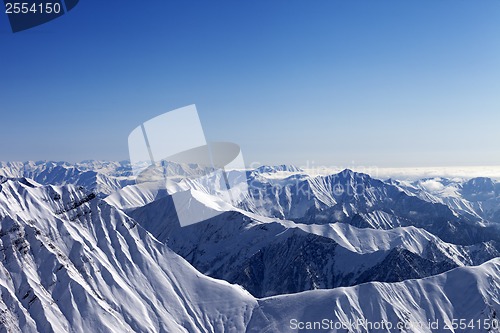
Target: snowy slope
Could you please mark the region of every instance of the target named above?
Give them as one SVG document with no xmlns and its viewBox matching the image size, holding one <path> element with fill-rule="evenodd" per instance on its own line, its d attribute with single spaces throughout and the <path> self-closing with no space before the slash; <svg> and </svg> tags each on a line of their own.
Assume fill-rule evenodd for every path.
<svg viewBox="0 0 500 333">
<path fill-rule="evenodd" d="M 299 220 L 306 223 L 333 222 L 345 222 L 352 221 L 353 225 L 376 228 L 388 228 L 410 225 L 424 227 L 425 221 L 440 219 L 441 223 L 457 223 L 458 215 L 463 214 L 466 220 L 475 220 L 496 217 L 500 206 L 498 197 L 499 187 L 490 180 L 477 178 L 460 184 L 442 179 L 443 186 L 438 180 L 426 180 L 418 181 L 413 184 L 387 184 L 371 178 L 367 175 L 346 170 L 327 176 L 310 176 L 294 166 L 281 165 L 281 166 L 262 166 L 249 173 L 242 171 L 232 171 L 235 177 L 249 177 L 250 195 L 241 204 L 240 208 L 265 216 Z M 70 184 L 81 186 L 96 193 L 101 198 L 135 182 L 128 162 L 85 161 L 74 164 L 62 162 L 41 162 L 0 162 L 0 174 L 9 177 L 27 177 L 43 184 L 59 185 Z M 195 176 L 201 171 L 194 165 L 183 165 L 172 163 L 163 163 L 160 167 L 163 174 L 187 176 L 178 186 L 177 190 L 195 189 L 202 192 L 212 193 L 213 189 L 207 188 L 207 183 Z M 444 208 L 401 196 L 399 192 L 405 192 L 414 198 L 415 194 L 424 201 L 448 206 L 453 209 L 447 212 Z M 221 183 L 216 179 L 211 179 L 208 183 L 213 184 Z M 153 199 L 148 197 L 148 201 L 135 203 L 141 206 Z M 413 211 L 418 214 L 408 215 L 408 211 Z M 445 236 L 449 229 L 440 231 Z M 436 233 L 437 229 L 432 231 L 428 225 L 427 230 Z M 439 186 L 445 189 L 439 192 Z M 141 187 L 139 195 L 144 191 Z"/>
<path fill-rule="evenodd" d="M 478 267 L 458 268 L 442 274 L 424 279 L 407 281 L 399 283 L 368 283 L 353 287 L 304 292 L 298 294 L 277 296 L 259 300 L 259 309 L 254 312 L 248 332 L 270 333 L 279 332 L 306 332 L 305 330 L 293 329 L 298 322 L 305 324 L 325 321 L 334 328 L 337 323 L 349 324 L 367 321 L 372 327 L 383 322 L 390 322 L 393 326 L 392 330 L 367 329 L 360 325 L 352 325 L 351 330 L 343 329 L 311 329 L 307 332 L 379 332 L 436 333 L 453 332 L 457 333 L 482 332 L 496 333 L 500 332 L 498 323 L 500 311 L 500 259 L 496 258 Z M 461 321 L 469 326 L 453 330 L 445 329 L 445 325 L 453 326 L 454 320 L 458 327 Z M 428 329 L 429 323 L 438 323 L 438 329 Z M 400 331 L 397 327 L 398 323 L 404 327 L 409 327 Z"/>
<path fill-rule="evenodd" d="M 1 251 L 0 278 L 0 331 L 23 332 L 243 332 L 256 301 L 243 289 L 204 276 L 191 267 L 187 262 L 158 242 L 130 218 L 106 203 L 73 186 L 41 186 L 33 181 L 25 179 L 5 180 L 0 185 L 0 245 Z"/>
<path fill-rule="evenodd" d="M 0 226 L 1 255 L 0 276 L 0 332 L 239 332 L 304 332 L 295 328 L 292 323 L 321 321 L 346 322 L 363 319 L 373 323 L 385 320 L 394 324 L 400 323 L 438 321 L 441 326 L 456 319 L 479 321 L 483 324 L 498 317 L 500 309 L 500 259 L 494 259 L 478 267 L 455 269 L 433 277 L 396 283 L 369 283 L 346 288 L 310 291 L 255 300 L 240 287 L 206 277 L 194 269 L 185 261 L 154 239 L 131 219 L 104 202 L 73 186 L 41 186 L 33 181 L 25 179 L 7 180 L 3 178 L 0 193 Z M 405 332 L 431 332 L 426 329 L 407 329 Z M 499 330 L 473 329 L 474 332 L 499 332 Z M 351 332 L 366 332 L 362 327 L 354 326 Z M 326 332 L 314 328 L 308 332 Z M 471 332 L 468 328 L 454 332 Z M 446 332 L 441 328 L 432 332 Z"/>
<path fill-rule="evenodd" d="M 135 185 L 126 187 L 104 201 L 83 186 L 44 186 L 19 174 L 6 175 L 17 178 L 0 178 L 0 332 L 303 332 L 290 327 L 290 320 L 309 321 L 324 320 L 343 321 L 363 319 L 373 322 L 384 320 L 399 322 L 439 320 L 441 324 L 452 319 L 483 320 L 498 318 L 500 307 L 500 264 L 497 244 L 493 241 L 464 246 L 457 242 L 445 242 L 420 226 L 426 226 L 424 217 L 447 216 L 443 221 L 456 223 L 457 212 L 440 203 L 430 203 L 393 185 L 386 186 L 367 178 L 368 191 L 347 197 L 333 195 L 332 177 L 312 178 L 299 172 L 291 176 L 277 177 L 279 171 L 255 174 L 258 192 L 268 183 L 277 182 L 308 184 L 313 191 L 312 202 L 306 196 L 287 199 L 286 191 L 270 199 L 287 213 L 294 211 L 293 205 L 307 206 L 302 220 L 294 221 L 274 218 L 269 212 L 263 216 L 223 204 L 193 181 L 182 184 L 175 195 L 191 196 L 198 204 L 224 213 L 210 220 L 183 229 L 177 225 L 171 199 L 162 188 Z M 269 295 L 356 284 L 352 287 L 308 291 L 256 299 L 239 286 L 205 276 L 168 248 L 166 243 L 205 273 L 245 285 L 257 295 Z M 85 162 L 90 168 L 78 167 L 83 173 L 99 168 L 113 177 L 126 177 L 119 168 L 105 163 Z M 340 222 L 314 218 L 330 210 L 351 217 Z M 474 189 L 478 184 L 471 184 L 467 200 L 486 201 Z M 65 172 L 62 178 L 50 178 L 65 184 L 82 179 Z M 400 217 L 404 210 L 414 211 L 421 216 L 405 220 Z M 386 224 L 396 216 L 406 223 Z M 455 332 L 488 332 L 475 328 Z M 429 332 L 425 329 L 409 329 L 404 332 Z M 465 265 L 476 265 L 486 261 L 482 266 L 453 268 Z M 405 281 L 395 283 L 363 282 L 372 281 Z M 133 219 L 112 205 L 125 209 Z M 366 332 L 359 327 L 351 332 Z"/>
<path fill-rule="evenodd" d="M 100 197 L 104 197 L 125 186 L 134 182 L 130 177 L 130 169 L 126 162 L 110 162 L 88 161 L 81 162 L 73 165 L 65 162 L 55 162 L 39 161 L 37 162 L 0 162 L 0 176 L 15 178 L 20 178 L 24 177 L 32 179 L 42 184 L 49 185 L 63 185 L 70 184 L 83 187 L 90 191 L 94 192 Z"/>
<path fill-rule="evenodd" d="M 416 196 L 393 184 L 374 179 L 367 175 L 345 170 L 336 175 L 310 177 L 300 174 L 279 179 L 268 178 L 263 175 L 254 176 L 250 180 L 249 198 L 241 204 L 241 208 L 262 215 L 293 220 L 297 222 L 311 224 L 342 222 L 363 228 L 390 229 L 397 227 L 414 226 L 425 229 L 446 241 L 467 245 L 491 240 L 500 241 L 500 229 L 498 225 L 488 224 L 479 216 L 452 209 L 443 202 L 430 200 Z"/>
<path fill-rule="evenodd" d="M 474 246 L 462 246 L 446 243 L 422 229 L 411 227 L 388 230 L 361 229 L 342 223 L 323 225 L 306 225 L 278 219 L 263 218 L 247 212 L 236 209 L 229 211 L 207 202 L 208 196 L 199 197 L 194 190 L 186 192 L 179 192 L 173 195 L 190 195 L 191 205 L 207 205 L 205 209 L 219 209 L 224 213 L 201 223 L 182 228 L 177 220 L 172 198 L 166 196 L 129 212 L 130 216 L 139 222 L 157 238 L 186 259 L 198 269 L 207 275 L 240 284 L 256 296 L 266 296 L 315 289 L 321 289 L 353 285 L 369 281 L 397 281 L 434 275 L 458 266 L 480 264 L 499 255 L 500 247 L 494 242 L 478 244 Z"/>
<path fill-rule="evenodd" d="M 450 179 L 439 177 L 408 181 L 388 180 L 388 182 L 396 186 L 406 193 L 413 195 L 430 202 L 445 204 L 457 213 L 474 217 L 487 223 L 489 222 L 500 223 L 500 183 L 489 178 L 482 177 L 478 177 L 467 180 L 461 179 Z"/>
</svg>

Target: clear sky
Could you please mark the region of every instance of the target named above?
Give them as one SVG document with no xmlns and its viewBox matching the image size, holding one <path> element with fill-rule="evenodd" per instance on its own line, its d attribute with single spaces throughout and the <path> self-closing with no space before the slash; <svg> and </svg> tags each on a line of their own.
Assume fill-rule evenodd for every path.
<svg viewBox="0 0 500 333">
<path fill-rule="evenodd" d="M 196 103 L 208 140 L 237 142 L 242 147 L 246 162 L 337 165 L 428 166 L 500 165 L 500 1 L 496 0 L 335 0 L 149 1 L 82 0 L 70 13 L 47 24 L 16 34 L 11 33 L 6 16 L 0 12 L 0 160 L 68 160 L 99 159 L 120 160 L 128 158 L 127 136 L 137 125 L 161 113 L 190 104 Z"/>
</svg>

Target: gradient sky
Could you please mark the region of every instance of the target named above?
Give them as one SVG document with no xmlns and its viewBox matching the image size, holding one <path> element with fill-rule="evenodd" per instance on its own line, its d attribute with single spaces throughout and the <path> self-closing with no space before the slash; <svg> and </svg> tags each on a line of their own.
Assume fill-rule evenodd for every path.
<svg viewBox="0 0 500 333">
<path fill-rule="evenodd" d="M 314 0 L 191 1 L 187 0 L 138 1 L 82 0 L 74 10 L 58 19 L 30 30 L 14 34 L 10 32 L 6 15 L 0 13 L 0 160 L 36 160 L 45 159 L 75 161 L 86 159 L 122 160 L 128 158 L 127 136 L 136 126 L 157 115 L 185 105 L 196 103 L 208 141 L 231 141 L 241 145 L 246 162 L 330 165 L 377 165 L 382 167 L 500 165 L 500 0 L 394 0 Z"/>
</svg>

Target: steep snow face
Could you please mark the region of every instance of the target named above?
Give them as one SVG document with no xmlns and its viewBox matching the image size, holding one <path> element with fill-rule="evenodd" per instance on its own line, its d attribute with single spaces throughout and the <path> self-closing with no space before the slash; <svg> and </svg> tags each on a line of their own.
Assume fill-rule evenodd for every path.
<svg viewBox="0 0 500 333">
<path fill-rule="evenodd" d="M 251 178 L 257 185 L 250 183 L 259 194 L 243 202 L 241 209 L 228 206 L 209 194 L 202 184 L 193 180 L 181 184 L 174 195 L 190 197 L 185 200 L 202 210 L 214 210 L 226 213 L 199 224 L 185 228 L 179 227 L 171 197 L 156 184 L 147 183 L 125 187 L 106 199 L 110 203 L 125 210 L 156 237 L 185 258 L 198 269 L 208 275 L 242 285 L 254 295 L 263 296 L 352 285 L 369 281 L 397 281 L 434 275 L 458 266 L 480 264 L 499 255 L 498 236 L 482 226 L 464 222 L 445 205 L 431 203 L 404 193 L 396 187 L 371 178 L 365 175 L 347 171 L 338 175 L 313 178 L 300 174 L 283 178 L 266 176 L 260 173 L 252 173 Z M 297 219 L 300 223 L 269 217 L 275 215 L 296 214 L 303 217 Z M 341 222 L 327 223 L 325 216 L 337 216 Z M 446 238 L 447 244 L 426 229 Z M 335 189 L 339 184 L 343 186 L 344 192 Z M 304 191 L 295 191 L 294 186 Z M 283 189 L 274 193 L 275 188 Z"/>
<path fill-rule="evenodd" d="M 387 229 L 403 226 L 417 226 L 437 235 L 445 241 L 460 243 L 466 245 L 493 240 L 500 241 L 498 226 L 481 227 L 500 220 L 500 184 L 487 178 L 475 178 L 467 181 L 438 178 L 418 180 L 412 183 L 395 181 L 383 182 L 372 178 L 367 175 L 347 170 L 328 176 L 310 176 L 294 166 L 281 165 L 272 167 L 264 166 L 251 171 L 234 170 L 229 173 L 230 178 L 248 178 L 250 192 L 240 200 L 240 208 L 264 216 L 288 219 L 310 224 L 341 222 L 349 223 L 357 227 Z M 74 165 L 62 162 L 0 163 L 0 174 L 9 177 L 29 177 L 43 184 L 73 184 L 94 191 L 101 198 L 133 183 L 128 162 L 85 161 Z M 218 194 L 217 184 L 222 184 L 222 180 L 209 177 L 196 177 L 200 171 L 196 165 L 183 165 L 172 163 L 162 163 L 161 169 L 171 175 L 179 175 L 180 179 L 168 192 L 184 191 L 192 189 L 209 194 Z M 113 194 L 109 201 L 115 206 L 125 210 L 144 205 L 165 194 L 142 187 L 127 186 L 129 194 Z"/>
<path fill-rule="evenodd" d="M 458 268 L 437 276 L 397 283 L 368 283 L 353 287 L 330 290 L 313 291 L 290 295 L 276 296 L 259 300 L 261 312 L 255 311 L 247 331 L 263 333 L 280 332 L 284 333 L 305 331 L 310 332 L 406 332 L 410 333 L 479 332 L 500 332 L 498 325 L 498 316 L 500 312 L 500 280 L 498 276 L 500 269 L 500 259 L 496 258 L 478 267 L 468 268 Z M 314 325 L 325 322 L 329 325 L 326 329 L 299 330 L 297 325 Z M 383 322 L 392 324 L 392 330 L 372 328 Z M 342 323 L 351 329 L 336 329 Z M 458 325 L 457 329 L 445 329 L 445 325 L 451 326 Z M 429 324 L 437 324 L 437 328 L 428 328 Z M 348 326 L 352 323 L 367 323 L 363 324 Z M 398 330 L 398 325 L 403 328 Z M 466 322 L 466 327 L 462 326 Z"/>
<path fill-rule="evenodd" d="M 499 332 L 497 328 L 486 330 L 484 323 L 498 318 L 500 303 L 498 244 L 490 241 L 465 246 L 460 234 L 466 232 L 468 241 L 495 238 L 495 232 L 482 217 L 454 209 L 449 204 L 418 197 L 425 194 L 438 199 L 448 185 L 427 182 L 424 189 L 413 192 L 396 183 L 386 184 L 358 174 L 313 178 L 301 172 L 275 171 L 250 173 L 257 191 L 247 199 L 264 198 L 269 201 L 249 200 L 238 208 L 228 206 L 206 189 L 205 184 L 189 177 L 175 185 L 174 194 L 192 198 L 194 204 L 224 213 L 205 222 L 180 229 L 167 189 L 145 184 L 127 186 L 103 200 L 84 186 L 45 186 L 21 176 L 25 173 L 8 174 L 3 167 L 0 184 L 0 332 L 301 332 L 291 323 L 329 320 L 346 323 L 362 319 L 375 324 L 383 320 L 400 323 L 439 321 L 441 325 L 435 332 L 445 332 L 444 323 L 451 325 L 453 320 L 482 320 L 482 328 L 454 330 L 458 332 Z M 461 181 L 455 193 L 471 203 L 492 200 L 491 183 L 482 179 L 467 184 Z M 128 177 L 119 164 L 89 161 L 75 167 L 82 173 L 92 171 L 121 179 Z M 82 177 L 65 171 L 61 178 L 37 178 L 41 181 L 78 182 Z M 278 295 L 257 300 L 241 287 L 205 276 L 200 272 L 241 284 L 257 296 Z M 356 189 L 360 183 L 368 190 L 344 194 L 347 188 Z M 431 332 L 426 328 L 410 328 L 401 332 Z M 276 191 L 274 184 L 289 185 L 290 190 Z M 240 171 L 233 171 L 229 177 L 247 176 Z M 366 332 L 365 328 L 354 326 L 351 332 Z M 344 184 L 344 192 L 336 190 L 335 184 Z M 300 195 L 302 189 L 310 189 L 310 196 Z M 165 244 L 186 258 L 188 262 L 169 249 Z M 296 215 L 295 222 L 282 218 Z M 435 234 L 448 236 L 447 243 Z M 454 267 L 483 264 L 472 268 Z M 44 168 L 35 163 L 30 168 Z M 326 330 L 313 329 L 309 332 L 322 332 Z M 46 169 L 56 170 L 57 164 Z"/>
<path fill-rule="evenodd" d="M 449 222 L 455 224 L 462 223 L 460 218 L 444 205 L 433 204 L 402 192 L 399 188 L 371 178 L 367 175 L 346 170 L 336 175 L 313 177 L 300 173 L 285 177 L 270 177 L 266 174 L 256 172 L 232 171 L 231 177 L 248 177 L 249 191 L 242 200 L 239 208 L 259 215 L 316 224 L 321 223 L 346 222 L 361 227 L 388 229 L 393 227 L 413 225 L 429 229 L 443 227 Z M 142 184 L 127 187 L 110 196 L 108 202 L 126 210 L 149 203 L 162 193 L 153 187 L 148 188 Z M 168 192 L 185 191 L 191 189 L 209 194 L 218 194 L 212 189 L 207 189 L 207 183 L 194 179 L 185 179 Z M 218 184 L 220 180 L 212 179 L 211 184 Z"/>
<path fill-rule="evenodd" d="M 425 229 L 446 241 L 467 245 L 491 240 L 500 241 L 500 234 L 498 226 L 485 224 L 477 215 L 461 213 L 451 209 L 445 203 L 418 197 L 392 184 L 373 179 L 367 175 L 345 170 L 338 174 L 313 177 L 298 175 L 278 179 L 268 178 L 260 174 L 252 176 L 249 181 L 250 189 L 248 198 L 241 203 L 241 208 L 262 215 L 293 220 L 297 222 L 311 224 L 342 222 L 361 228 L 390 229 L 395 227 L 414 226 Z"/>
<path fill-rule="evenodd" d="M 144 206 L 128 212 L 158 239 L 166 244 L 205 274 L 240 284 L 257 297 L 310 290 L 348 286 L 369 281 L 397 281 L 434 275 L 458 266 L 478 264 L 497 256 L 499 252 L 496 243 L 480 244 L 472 248 L 448 244 L 422 229 L 412 227 L 389 230 L 360 229 L 341 223 L 322 225 L 297 224 L 291 221 L 264 218 L 239 210 L 228 211 L 207 221 L 186 227 L 179 227 L 171 196 L 166 196 Z M 206 209 L 226 209 L 206 200 L 211 198 L 197 196 L 195 192 L 179 192 L 173 195 L 192 195 L 190 202 L 197 205 L 207 205 Z"/>
<path fill-rule="evenodd" d="M 0 187 L 0 323 L 8 332 L 238 332 L 243 332 L 257 302 L 242 288 L 206 277 L 194 269 L 184 260 L 156 240 L 133 220 L 93 195 L 73 186 L 41 186 L 33 181 L 25 179 L 4 179 Z"/>
<path fill-rule="evenodd" d="M 160 188 L 154 181 L 149 183 L 136 184 L 127 186 L 111 194 L 105 198 L 105 201 L 114 206 L 124 211 L 140 207 L 169 195 L 166 188 Z"/>
<path fill-rule="evenodd" d="M 396 186 L 406 193 L 417 196 L 422 199 L 431 202 L 444 204 L 450 207 L 454 211 L 459 214 L 472 217 L 483 221 L 483 223 L 500 223 L 500 183 L 489 178 L 479 177 L 468 180 L 458 179 L 449 179 L 436 177 L 432 178 L 417 180 L 412 182 L 406 181 L 389 180 L 388 182 Z"/>
<path fill-rule="evenodd" d="M 413 219 L 436 220 L 435 214 L 424 215 L 416 209 L 411 217 L 392 206 L 401 204 L 394 196 L 394 191 L 389 187 L 394 186 L 397 190 L 431 203 L 446 205 L 451 209 L 451 215 L 440 208 L 418 204 L 421 210 L 429 212 L 440 210 L 439 215 L 452 224 L 460 216 L 465 220 L 487 224 L 491 222 L 500 222 L 500 183 L 487 178 L 481 177 L 466 180 L 460 179 L 430 178 L 413 181 L 403 181 L 389 180 L 385 184 L 366 175 L 348 170 L 327 176 L 312 176 L 292 165 L 280 165 L 276 166 L 262 166 L 252 171 L 235 170 L 231 172 L 232 177 L 248 177 L 251 191 L 247 199 L 242 202 L 240 207 L 260 215 L 297 220 L 308 223 L 331 222 L 345 222 L 350 219 L 354 220 L 355 225 L 386 229 L 397 226 L 416 225 L 423 227 L 422 222 Z M 89 161 L 72 164 L 61 162 L 0 162 L 0 176 L 13 177 L 27 177 L 43 184 L 59 185 L 72 184 L 83 187 L 94 192 L 100 197 L 104 197 L 127 185 L 135 183 L 129 162 Z M 171 175 L 177 175 L 188 178 L 180 184 L 176 190 L 195 189 L 202 192 L 208 192 L 207 184 L 195 177 L 200 171 L 196 165 L 184 165 L 172 163 L 162 163 L 163 171 Z M 395 202 L 380 202 L 388 196 Z M 217 180 L 210 179 L 209 182 L 217 184 Z M 466 234 L 475 234 L 473 230 Z"/>
<path fill-rule="evenodd" d="M 129 177 L 131 174 L 131 169 L 129 161 L 119 161 L 121 162 L 110 161 L 86 160 L 78 163 L 70 163 L 62 161 L 38 161 L 16 162 L 4 162 L 0 161 L 0 169 L 1 167 L 3 172 L 12 174 L 8 177 L 20 176 L 20 173 L 27 172 L 36 172 L 36 170 L 43 170 L 52 168 L 56 166 L 63 166 L 69 168 L 74 167 L 81 171 L 93 171 L 110 176 L 117 177 Z"/>
<path fill-rule="evenodd" d="M 493 241 L 467 246 L 456 245 L 451 243 L 447 243 L 430 233 L 422 229 L 414 227 L 401 227 L 388 230 L 378 230 L 366 228 L 359 229 L 348 224 L 339 223 L 324 225 L 315 225 L 295 224 L 293 225 L 307 232 L 333 239 L 347 249 L 360 254 L 370 253 L 378 251 L 386 251 L 398 248 L 405 249 L 422 257 L 436 261 L 447 261 L 458 266 L 467 265 L 478 265 L 493 258 L 500 256 L 500 244 Z M 287 222 L 281 222 L 288 225 Z"/>
<path fill-rule="evenodd" d="M 273 332 L 300 332 L 294 325 L 300 322 L 309 323 L 328 321 L 346 323 L 365 320 L 371 323 L 387 322 L 409 324 L 439 321 L 440 325 L 452 325 L 454 319 L 481 321 L 482 328 L 475 328 L 474 332 L 498 332 L 498 329 L 484 329 L 484 323 L 497 319 L 500 308 L 500 259 L 494 259 L 478 267 L 454 269 L 433 277 L 396 283 L 368 283 L 346 288 L 310 291 L 261 299 L 255 299 L 240 287 L 206 277 L 194 269 L 184 260 L 154 239 L 132 219 L 101 200 L 74 186 L 42 186 L 28 179 L 3 179 L 0 190 L 0 331 L 5 332 Z M 329 238 L 308 234 L 320 238 L 315 241 L 318 247 L 309 249 L 315 253 Z M 278 223 L 264 224 L 253 222 L 262 228 L 283 228 Z M 343 226 L 342 236 L 356 232 L 352 227 Z M 404 329 L 405 332 L 432 332 L 425 328 Z M 353 326 L 350 332 L 367 332 L 362 326 Z M 302 230 L 289 238 L 292 242 Z M 312 329 L 312 333 L 326 330 Z M 441 328 L 433 332 L 446 332 Z M 454 332 L 471 332 L 459 329 Z M 393 264 L 394 256 L 388 256 Z M 280 257 L 275 257 L 278 266 Z"/>
<path fill-rule="evenodd" d="M 133 181 L 130 177 L 130 170 L 126 162 L 105 162 L 91 161 L 81 162 L 74 165 L 64 162 L 50 162 L 40 161 L 38 162 L 0 162 L 0 176 L 15 178 L 21 178 L 23 177 L 32 179 L 39 183 L 47 185 L 63 185 L 70 184 L 83 187 L 88 190 L 93 192 L 100 197 L 104 197 L 114 192 L 118 189 L 133 183 Z"/>
<path fill-rule="evenodd" d="M 287 165 L 283 164 L 281 165 L 271 166 L 265 165 L 254 169 L 255 174 L 256 173 L 267 173 L 286 172 L 290 172 L 294 173 L 303 172 L 303 170 L 293 165 Z"/>
</svg>

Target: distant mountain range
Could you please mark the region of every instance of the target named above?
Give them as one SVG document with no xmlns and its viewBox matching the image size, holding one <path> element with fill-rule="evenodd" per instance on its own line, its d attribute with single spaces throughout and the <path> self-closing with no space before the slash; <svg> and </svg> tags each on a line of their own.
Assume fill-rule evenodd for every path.
<svg viewBox="0 0 500 333">
<path fill-rule="evenodd" d="M 233 170 L 227 177 L 248 177 L 249 191 L 240 194 L 239 205 L 233 206 L 221 201 L 218 188 L 208 187 L 207 179 L 182 178 L 171 188 L 154 183 L 135 183 L 126 162 L 85 161 L 77 164 L 54 162 L 0 163 L 0 332 L 301 332 L 299 324 L 321 322 L 325 319 L 346 325 L 359 320 L 405 325 L 405 329 L 390 332 L 450 332 L 444 328 L 456 319 L 478 322 L 477 327 L 459 328 L 454 332 L 500 332 L 497 326 L 484 324 L 497 322 L 500 306 L 500 183 L 487 178 L 459 179 L 432 178 L 417 180 L 380 180 L 349 170 L 326 176 L 313 176 L 294 166 L 264 166 L 254 170 Z M 219 216 L 184 228 L 179 225 L 173 201 L 178 196 L 190 202 L 190 206 L 219 211 Z M 183 165 L 165 165 L 181 175 L 190 175 L 193 171 Z M 415 328 L 411 323 L 439 322 L 439 329 Z M 358 326 L 351 326 L 351 332 L 379 332 Z M 329 331 L 318 328 L 310 332 Z"/>
</svg>

